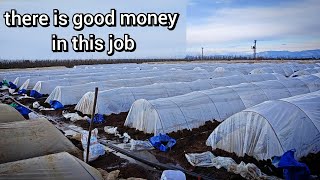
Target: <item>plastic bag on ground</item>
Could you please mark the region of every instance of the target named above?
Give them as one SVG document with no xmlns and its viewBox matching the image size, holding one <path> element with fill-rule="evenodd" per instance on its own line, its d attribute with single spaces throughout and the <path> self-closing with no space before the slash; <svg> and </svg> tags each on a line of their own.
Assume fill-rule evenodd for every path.
<svg viewBox="0 0 320 180">
<path fill-rule="evenodd" d="M 161 176 L 161 180 L 186 180 L 186 176 L 185 175 L 182 171 L 176 170 L 167 170 L 163 171 L 163 172 Z"/>
<path fill-rule="evenodd" d="M 284 169 L 283 174 L 285 178 L 285 179 L 290 180 L 288 179 L 293 179 L 297 180 L 302 179 L 309 179 L 310 177 L 310 171 L 306 164 L 302 163 L 299 162 L 294 159 L 294 154 L 295 150 L 294 149 L 286 152 L 282 155 L 278 164 L 278 168 L 282 168 Z"/>
<path fill-rule="evenodd" d="M 35 101 L 37 102 L 34 102 L 32 106 L 33 106 L 34 109 L 37 109 L 41 106 L 39 102 Z"/>
<path fill-rule="evenodd" d="M 207 151 L 208 152 L 200 153 L 193 153 L 185 154 L 185 156 L 190 164 L 194 166 L 205 167 L 215 167 L 218 169 L 220 169 L 222 167 L 226 169 L 231 165 L 236 165 L 236 163 L 232 158 L 228 157 L 223 157 L 217 156 L 219 157 L 214 156 L 211 152 Z"/>
<path fill-rule="evenodd" d="M 98 134 L 98 129 L 95 128 L 95 129 L 91 131 L 90 145 L 89 148 L 89 156 L 88 161 L 92 161 L 96 159 L 100 156 L 105 154 L 105 151 L 104 146 L 99 143 L 98 142 L 97 136 Z M 83 154 L 84 158 L 85 161 L 86 159 L 87 151 L 87 147 L 89 132 L 84 130 L 83 130 L 81 134 L 81 140 L 82 146 L 84 150 Z"/>
<path fill-rule="evenodd" d="M 246 164 L 243 162 L 241 162 L 238 166 L 237 164 L 229 166 L 227 170 L 229 171 L 227 172 L 233 172 L 233 173 L 241 175 L 243 178 L 248 179 L 258 179 L 264 177 L 265 177 L 265 173 L 264 175 L 259 168 L 254 164 L 250 163 Z"/>
<path fill-rule="evenodd" d="M 128 133 L 124 133 L 123 136 L 124 140 L 123 141 L 124 143 L 128 143 L 129 142 L 131 138 Z"/>
<path fill-rule="evenodd" d="M 211 152 L 207 151 L 208 152 L 200 153 L 193 153 L 185 154 L 185 156 L 189 163 L 193 166 L 208 167 L 212 167 L 213 165 L 213 160 L 215 157 Z"/>
<path fill-rule="evenodd" d="M 157 149 L 161 151 L 166 152 L 170 149 L 176 144 L 176 140 L 172 138 L 165 134 L 159 134 L 159 135 L 151 137 L 152 138 L 149 138 L 150 143 Z"/>
<path fill-rule="evenodd" d="M 81 117 L 81 116 L 77 114 L 79 113 L 63 113 L 62 116 L 63 114 L 64 118 L 68 119 L 73 122 L 80 120 L 87 120 L 90 118 L 86 116 L 85 117 Z"/>
<path fill-rule="evenodd" d="M 119 133 L 117 130 L 117 127 L 110 126 L 106 126 L 105 125 L 104 130 L 107 134 L 114 134 L 115 135 Z"/>
<path fill-rule="evenodd" d="M 130 142 L 130 146 L 131 144 L 130 150 L 134 151 L 149 150 L 154 149 L 153 145 L 148 141 L 135 140 L 131 139 Z"/>
<path fill-rule="evenodd" d="M 186 157 L 189 163 L 194 166 L 205 167 L 216 167 L 217 169 L 224 168 L 229 172 L 230 172 L 241 175 L 243 178 L 248 179 L 277 179 L 279 178 L 267 176 L 263 173 L 261 171 L 255 164 L 250 163 L 246 164 L 242 162 L 238 165 L 233 159 L 229 157 L 226 157 L 214 156 L 211 152 L 207 151 L 209 152 L 199 153 L 193 153 L 185 154 Z"/>
<path fill-rule="evenodd" d="M 215 158 L 214 158 L 213 162 L 215 167 L 218 169 L 222 168 L 220 167 L 227 169 L 229 169 L 227 168 L 233 165 L 236 165 L 236 163 L 232 158 L 228 157 L 223 157 L 219 156 Z"/>
<path fill-rule="evenodd" d="M 96 114 L 93 119 L 93 123 L 98 124 L 103 123 L 104 122 L 104 118 L 102 114 Z M 88 119 L 89 124 L 91 120 L 92 119 Z"/>
<path fill-rule="evenodd" d="M 215 157 L 211 152 L 207 151 L 208 152 L 200 153 L 193 153 L 185 154 L 185 156 L 190 164 L 193 166 L 208 167 L 215 167 L 218 169 L 220 169 L 222 167 L 228 167 L 228 165 L 235 164 L 235 162 L 230 158 L 220 157 Z"/>
<path fill-rule="evenodd" d="M 89 150 L 89 157 L 88 161 L 90 161 L 88 162 L 96 160 L 99 156 L 101 156 L 105 154 L 105 151 L 104 146 L 98 143 L 99 144 L 90 145 Z M 87 153 L 86 148 L 83 153 L 84 161 L 86 160 Z"/>
</svg>

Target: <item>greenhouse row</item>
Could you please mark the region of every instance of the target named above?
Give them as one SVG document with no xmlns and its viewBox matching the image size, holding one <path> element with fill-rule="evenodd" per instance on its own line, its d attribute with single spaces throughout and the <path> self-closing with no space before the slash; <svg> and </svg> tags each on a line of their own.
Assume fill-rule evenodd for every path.
<svg viewBox="0 0 320 180">
<path fill-rule="evenodd" d="M 153 100 L 154 99 L 171 97 L 186 94 L 195 91 L 199 91 L 203 90 L 210 89 L 222 86 L 226 86 L 249 82 L 261 81 L 279 79 L 284 79 L 285 77 L 281 75 L 275 74 L 262 74 L 260 75 L 251 75 L 233 76 L 203 80 L 199 80 L 190 82 L 159 83 L 154 84 L 145 86 L 135 87 L 125 87 L 108 90 L 99 92 L 96 112 L 102 114 L 107 114 L 109 115 L 113 113 L 117 114 L 121 112 L 127 112 L 130 108 L 134 101 L 141 99 Z M 78 103 L 75 109 L 85 114 L 89 114 L 92 110 L 93 98 L 93 92 L 87 92 L 81 99 Z"/>
<path fill-rule="evenodd" d="M 260 160 L 265 159 L 270 159 L 275 156 L 280 156 L 285 152 L 292 149 L 296 150 L 295 156 L 299 159 L 304 156 L 306 156 L 310 153 L 316 153 L 320 151 L 320 113 L 319 109 L 320 95 L 320 91 L 316 91 L 308 94 L 305 94 L 283 99 L 268 101 L 265 102 L 237 113 L 228 118 L 216 128 L 208 138 L 206 143 L 214 149 L 218 148 L 230 152 L 234 152 L 239 156 L 243 156 L 246 154 L 254 157 Z"/>
<path fill-rule="evenodd" d="M 39 177 L 37 172 L 49 167 L 45 172 L 48 178 L 76 177 L 82 179 L 100 179 L 116 172 L 109 172 L 107 168 L 119 167 L 122 177 L 129 171 L 142 173 L 136 169 L 144 169 L 132 163 L 118 154 L 130 155 L 133 159 L 139 158 L 155 167 L 159 164 L 158 157 L 163 157 L 162 164 L 169 169 L 176 167 L 185 172 L 210 173 L 221 173 L 221 177 L 228 179 L 238 178 L 253 179 L 272 179 L 281 178 L 282 170 L 278 168 L 278 162 L 290 152 L 294 161 L 307 162 L 311 172 L 317 175 L 316 164 L 320 149 L 320 118 L 320 68 L 319 64 L 277 63 L 186 63 L 176 64 L 132 64 L 77 66 L 72 68 L 29 70 L 1 72 L 0 77 L 5 77 L 0 86 L 0 114 L 0 134 L 3 139 L 0 145 L 0 177 L 18 179 L 20 171 L 25 176 Z M 88 155 L 88 131 L 92 127 Z M 87 156 L 90 166 L 84 163 Z M 168 164 L 173 162 L 177 164 L 173 166 Z M 93 92 L 97 86 L 98 93 Z M 150 176 L 145 179 L 155 179 Z M 57 166 L 52 170 L 51 165 Z M 155 174 L 156 170 L 149 174 Z M 114 149 L 108 153 L 109 149 Z"/>
<path fill-rule="evenodd" d="M 316 74 L 309 76 L 304 76 L 293 79 L 286 79 L 257 82 L 247 83 L 231 86 L 221 87 L 203 91 L 198 91 L 179 96 L 150 100 L 141 99 L 134 102 L 130 110 L 126 120 L 125 125 L 147 133 L 152 133 L 156 134 L 163 133 L 168 133 L 184 129 L 191 129 L 196 128 L 202 125 L 207 121 L 222 121 L 234 114 L 240 111 L 266 101 L 279 99 L 312 92 L 320 90 L 320 74 Z M 109 108 L 107 105 L 105 108 Z"/>
</svg>

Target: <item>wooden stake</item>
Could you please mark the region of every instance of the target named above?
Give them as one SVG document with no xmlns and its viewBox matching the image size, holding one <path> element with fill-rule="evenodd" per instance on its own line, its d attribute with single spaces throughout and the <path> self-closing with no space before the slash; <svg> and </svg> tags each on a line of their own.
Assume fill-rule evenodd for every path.
<svg viewBox="0 0 320 180">
<path fill-rule="evenodd" d="M 98 87 L 95 88 L 95 93 L 94 100 L 93 109 L 92 111 L 90 124 L 89 128 L 89 132 L 87 146 L 87 150 L 86 163 L 88 163 L 89 155 L 89 150 L 90 144 L 91 134 L 93 121 L 95 114 L 96 105 L 98 93 Z"/>
</svg>

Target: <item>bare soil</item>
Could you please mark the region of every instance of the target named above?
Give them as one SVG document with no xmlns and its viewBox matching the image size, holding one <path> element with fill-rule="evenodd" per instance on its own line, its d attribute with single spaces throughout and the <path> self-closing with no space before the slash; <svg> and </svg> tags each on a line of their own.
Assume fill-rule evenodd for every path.
<svg viewBox="0 0 320 180">
<path fill-rule="evenodd" d="M 119 178 L 128 178 L 133 177 L 140 178 L 149 179 L 153 180 L 160 179 L 161 174 L 157 171 L 148 170 L 145 168 L 139 165 L 130 163 L 129 161 L 122 158 L 112 153 L 106 153 L 105 155 L 101 156 L 96 160 L 92 162 L 88 163 L 94 167 L 103 169 L 109 172 L 116 170 L 120 170 Z"/>
</svg>

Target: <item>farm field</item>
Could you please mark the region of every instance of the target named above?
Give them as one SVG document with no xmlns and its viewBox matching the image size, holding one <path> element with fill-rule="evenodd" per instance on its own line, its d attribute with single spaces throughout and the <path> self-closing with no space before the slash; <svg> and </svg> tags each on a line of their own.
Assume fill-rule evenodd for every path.
<svg viewBox="0 0 320 180">
<path fill-rule="evenodd" d="M 125 179 L 130 178 L 159 179 L 164 170 L 180 170 L 186 174 L 187 179 L 279 179 L 284 178 L 280 163 L 285 155 L 294 153 L 292 158 L 307 165 L 313 178 L 319 178 L 320 146 L 320 63 L 316 61 L 250 61 L 240 60 L 238 61 L 214 61 L 142 63 L 87 65 L 76 66 L 72 68 L 58 67 L 0 70 L 0 137 L 8 138 L 0 143 L 0 175 L 9 170 L 18 163 L 24 162 L 27 170 L 28 163 L 32 163 L 32 158 L 42 158 L 47 156 L 66 166 L 74 160 L 84 164 L 72 173 L 85 172 L 100 179 Z M 88 134 L 90 127 L 92 131 L 88 168 L 85 163 Z M 95 88 L 98 88 L 97 99 L 95 104 Z"/>
</svg>

